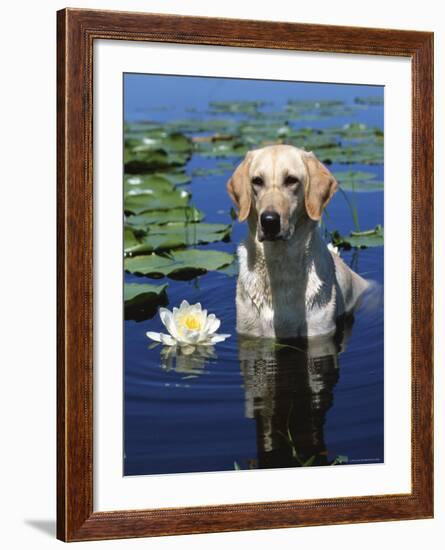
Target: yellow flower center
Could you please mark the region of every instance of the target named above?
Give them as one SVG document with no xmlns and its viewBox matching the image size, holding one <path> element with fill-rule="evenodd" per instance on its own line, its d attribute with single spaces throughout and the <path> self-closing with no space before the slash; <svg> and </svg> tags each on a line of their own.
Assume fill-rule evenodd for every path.
<svg viewBox="0 0 445 550">
<path fill-rule="evenodd" d="M 197 330 L 201 329 L 201 325 L 200 320 L 196 317 L 192 315 L 188 315 L 184 317 L 183 322 L 183 323 L 186 327 L 187 328 L 191 330 Z"/>
</svg>

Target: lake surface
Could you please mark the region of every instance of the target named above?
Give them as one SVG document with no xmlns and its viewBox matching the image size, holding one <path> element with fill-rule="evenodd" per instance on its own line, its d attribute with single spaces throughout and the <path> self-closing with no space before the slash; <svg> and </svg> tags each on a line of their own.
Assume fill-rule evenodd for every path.
<svg viewBox="0 0 445 550">
<path fill-rule="evenodd" d="M 384 374 L 383 303 L 384 247 L 377 246 L 364 249 L 340 250 L 344 261 L 365 277 L 378 283 L 379 287 L 333 339 L 312 342 L 298 341 L 278 347 L 271 341 L 239 338 L 235 330 L 235 297 L 236 277 L 219 271 L 210 272 L 187 281 L 166 278 L 157 281 L 125 272 L 126 283 L 167 282 L 168 309 L 179 305 L 184 298 L 192 304 L 199 302 L 222 321 L 219 332 L 232 334 L 230 338 L 214 347 L 191 355 L 173 353 L 162 346 L 151 347 L 145 333 L 149 331 L 167 332 L 157 315 L 140 321 L 124 320 L 124 475 L 138 475 L 231 470 L 237 469 L 291 467 L 336 464 L 379 463 L 384 461 L 383 398 Z M 164 123 L 187 118 L 213 117 L 207 110 L 210 101 L 269 101 L 263 112 L 282 109 L 288 100 L 339 100 L 353 107 L 355 97 L 383 96 L 383 88 L 359 86 L 261 82 L 236 80 L 125 75 L 125 122 L 152 121 Z M 193 154 L 186 166 L 187 174 L 196 174 L 184 188 L 191 193 L 193 205 L 204 212 L 206 222 L 231 223 L 230 212 L 232 205 L 226 191 L 226 182 L 241 159 L 226 157 L 222 169 L 220 159 Z M 369 105 L 352 113 L 320 120 L 292 121 L 295 127 L 325 128 L 355 122 L 383 129 L 383 105 Z M 361 228 L 371 228 L 384 223 L 383 189 L 365 192 L 344 191 L 357 208 Z M 327 227 L 345 234 L 354 229 L 350 208 L 342 193 L 337 193 L 328 206 Z M 247 225 L 234 222 L 230 241 L 194 246 L 235 253 L 237 244 L 246 236 Z M 367 171 L 383 182 L 383 164 L 334 164 L 329 165 L 330 171 Z M 238 120 L 244 114 L 230 114 Z M 205 170 L 219 169 L 205 176 Z"/>
</svg>

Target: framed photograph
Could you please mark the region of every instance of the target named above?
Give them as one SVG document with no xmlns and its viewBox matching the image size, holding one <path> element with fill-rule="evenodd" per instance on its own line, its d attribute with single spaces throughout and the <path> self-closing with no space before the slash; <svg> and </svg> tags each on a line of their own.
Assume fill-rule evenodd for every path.
<svg viewBox="0 0 445 550">
<path fill-rule="evenodd" d="M 423 32 L 69 9 L 58 13 L 58 539 L 74 541 L 425 518 L 433 517 L 433 301 L 433 33 Z"/>
</svg>

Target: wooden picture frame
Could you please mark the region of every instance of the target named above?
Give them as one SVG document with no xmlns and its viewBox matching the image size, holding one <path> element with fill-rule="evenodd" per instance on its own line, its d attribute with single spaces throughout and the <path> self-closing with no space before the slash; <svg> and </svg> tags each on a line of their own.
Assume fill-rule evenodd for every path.
<svg viewBox="0 0 445 550">
<path fill-rule="evenodd" d="M 423 32 L 192 17 L 149 14 L 65 9 L 57 13 L 58 49 L 57 56 L 58 230 L 58 304 L 57 537 L 65 541 L 73 541 L 292 527 L 301 526 L 426 518 L 433 517 L 433 168 L 433 33 Z M 93 42 L 98 39 L 211 45 L 405 57 L 411 59 L 412 69 L 412 427 L 411 493 L 399 494 L 179 508 L 93 512 L 93 163 L 92 159 L 93 103 Z"/>
</svg>

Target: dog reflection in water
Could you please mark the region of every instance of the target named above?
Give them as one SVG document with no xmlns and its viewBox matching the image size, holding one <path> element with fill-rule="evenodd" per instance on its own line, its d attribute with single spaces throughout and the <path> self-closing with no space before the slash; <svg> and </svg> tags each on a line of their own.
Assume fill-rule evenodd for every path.
<svg viewBox="0 0 445 550">
<path fill-rule="evenodd" d="M 343 328 L 333 336 L 329 337 L 283 341 L 279 344 L 273 340 L 239 337 L 239 354 L 242 374 L 244 379 L 246 402 L 246 416 L 256 420 L 257 446 L 257 458 L 249 461 L 248 468 L 274 468 L 330 464 L 324 438 L 324 429 L 326 414 L 333 402 L 333 391 L 339 377 L 338 355 L 344 350 L 351 330 L 352 320 L 348 320 Z"/>
</svg>

